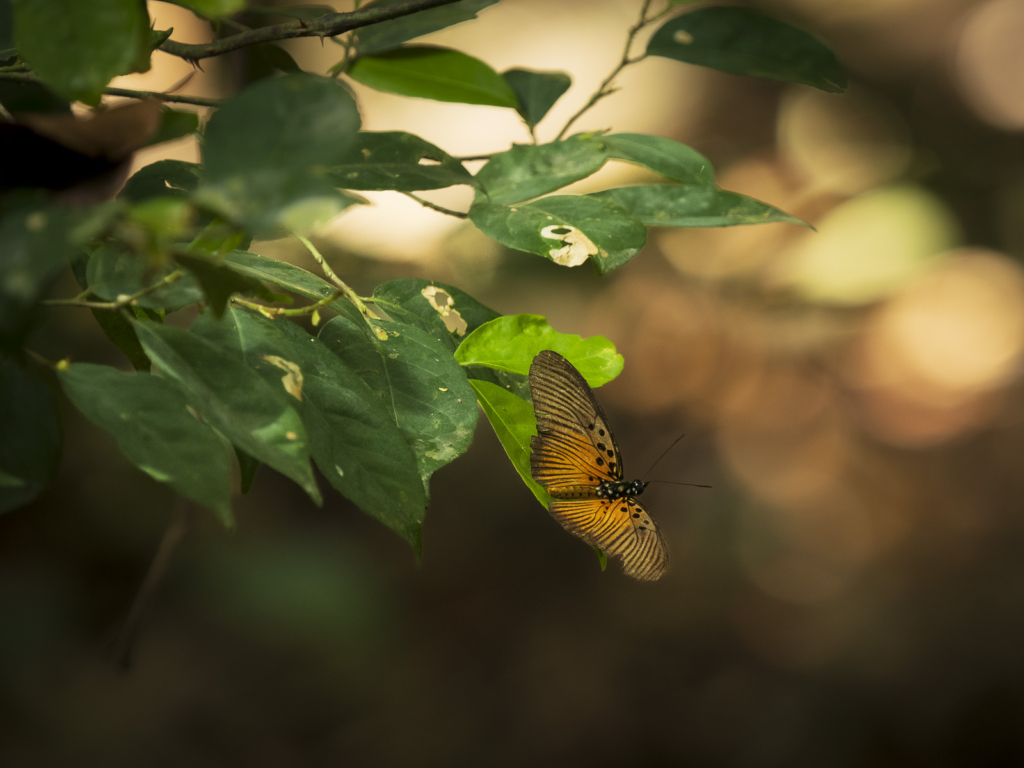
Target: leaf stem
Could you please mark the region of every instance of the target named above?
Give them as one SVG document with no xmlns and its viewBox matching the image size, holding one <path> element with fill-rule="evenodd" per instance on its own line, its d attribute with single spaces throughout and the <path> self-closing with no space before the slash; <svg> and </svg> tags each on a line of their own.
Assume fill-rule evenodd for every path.
<svg viewBox="0 0 1024 768">
<path fill-rule="evenodd" d="M 217 107 L 222 103 L 220 100 L 158 92 L 109 87 L 104 89 L 104 94 L 140 99 L 154 99 L 165 102 L 189 104 L 198 106 Z M 11 81 L 29 84 L 45 84 L 31 73 L 8 71 L 0 71 L 0 81 Z"/>
<path fill-rule="evenodd" d="M 468 214 L 450 209 L 444 207 L 433 203 L 410 192 L 403 192 L 403 194 L 419 203 L 425 207 L 443 214 L 449 215 L 457 218 L 464 219 L 468 219 Z"/>
<path fill-rule="evenodd" d="M 269 318 L 285 316 L 290 317 L 302 316 L 315 313 L 346 294 L 339 288 L 329 296 L 313 304 L 304 307 L 293 309 L 270 307 L 235 296 L 232 297 L 232 302 L 257 312 Z"/>
<path fill-rule="evenodd" d="M 588 100 L 575 114 L 571 116 L 556 137 L 555 141 L 561 140 L 573 124 L 584 114 L 602 99 L 614 92 L 615 89 L 611 87 L 612 82 L 625 67 L 645 58 L 646 53 L 635 59 L 630 59 L 629 53 L 637 33 L 646 26 L 667 13 L 672 6 L 649 18 L 647 16 L 652 0 L 644 0 L 641 8 L 639 20 L 629 29 L 622 56 L 619 62 Z"/>
<path fill-rule="evenodd" d="M 351 12 L 328 14 L 308 22 L 297 20 L 258 28 L 232 35 L 204 44 L 186 44 L 167 39 L 159 46 L 160 50 L 192 62 L 197 62 L 202 59 L 222 55 L 255 44 L 302 37 L 333 37 L 348 31 L 372 24 L 409 15 L 421 11 L 450 4 L 458 0 L 400 0 L 383 5 L 375 4 Z"/>
<path fill-rule="evenodd" d="M 317 249 L 307 237 L 296 235 L 297 239 L 304 245 L 324 272 L 325 276 L 339 288 L 342 294 L 352 302 L 365 319 L 380 319 L 376 314 L 372 312 L 353 290 L 337 276 Z"/>
<path fill-rule="evenodd" d="M 82 301 L 82 294 L 72 299 L 56 299 L 42 300 L 41 304 L 53 306 L 76 306 L 94 309 L 118 310 L 133 304 L 139 299 L 150 293 L 174 283 L 184 275 L 184 271 L 180 267 L 160 280 L 130 295 L 122 296 L 115 301 L 103 302 Z"/>
</svg>

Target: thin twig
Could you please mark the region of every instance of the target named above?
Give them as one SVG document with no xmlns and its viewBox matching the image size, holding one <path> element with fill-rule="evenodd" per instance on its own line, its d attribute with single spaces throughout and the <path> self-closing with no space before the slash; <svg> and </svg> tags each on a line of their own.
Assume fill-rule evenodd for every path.
<svg viewBox="0 0 1024 768">
<path fill-rule="evenodd" d="M 486 154 L 469 156 L 463 156 L 454 158 L 460 162 L 476 161 L 481 160 L 490 160 L 494 153 L 490 154 Z"/>
<path fill-rule="evenodd" d="M 464 219 L 468 218 L 468 214 L 443 207 L 420 197 L 410 192 L 403 192 L 403 194 L 419 203 L 425 207 L 443 214 L 449 215 L 457 218 Z"/>
<path fill-rule="evenodd" d="M 629 53 L 636 35 L 642 28 L 663 15 L 666 11 L 647 19 L 647 13 L 653 0 L 644 0 L 638 22 L 629 29 L 621 60 L 586 103 L 570 118 L 556 137 L 555 141 L 560 141 L 573 124 L 599 101 L 612 93 L 611 84 L 621 71 L 627 66 L 643 59 L 645 54 L 630 60 Z"/>
<path fill-rule="evenodd" d="M 40 304 L 56 306 L 76 306 L 94 309 L 117 310 L 131 305 L 140 298 L 150 293 L 173 283 L 180 279 L 184 274 L 182 269 L 178 268 L 160 280 L 130 295 L 123 296 L 114 301 L 104 302 L 93 302 L 80 300 L 81 296 L 70 299 L 56 299 L 42 300 Z"/>
<path fill-rule="evenodd" d="M 365 319 L 380 319 L 376 314 L 372 312 L 354 291 L 335 274 L 326 261 L 310 240 L 300 235 L 296 236 L 307 249 L 321 268 L 329 280 L 335 284 L 360 312 Z"/>
<path fill-rule="evenodd" d="M 165 578 L 177 549 L 186 536 L 191 526 L 191 518 L 189 502 L 183 497 L 179 497 L 175 516 L 166 530 L 147 573 L 137 593 L 127 617 L 113 644 L 112 651 L 115 663 L 124 671 L 130 668 L 132 655 L 142 620 L 155 595 Z"/>
<path fill-rule="evenodd" d="M 255 44 L 302 37 L 332 37 L 368 25 L 409 15 L 421 11 L 450 4 L 458 0 L 401 0 L 387 4 L 375 4 L 347 13 L 328 14 L 308 22 L 297 20 L 258 28 L 203 44 L 186 44 L 168 39 L 158 47 L 165 52 L 193 62 L 206 58 L 217 56 Z"/>
<path fill-rule="evenodd" d="M 269 318 L 285 316 L 292 317 L 313 314 L 346 294 L 340 288 L 329 296 L 314 303 L 301 308 L 291 309 L 280 307 L 270 307 L 236 296 L 231 297 L 232 302 L 257 312 Z"/>
<path fill-rule="evenodd" d="M 220 100 L 158 92 L 109 87 L 104 89 L 103 93 L 107 95 L 120 96 L 139 99 L 154 99 L 165 102 L 189 104 L 198 106 L 217 107 L 222 103 Z M 43 85 L 44 83 L 32 74 L 22 72 L 0 71 L 0 80 Z"/>
</svg>

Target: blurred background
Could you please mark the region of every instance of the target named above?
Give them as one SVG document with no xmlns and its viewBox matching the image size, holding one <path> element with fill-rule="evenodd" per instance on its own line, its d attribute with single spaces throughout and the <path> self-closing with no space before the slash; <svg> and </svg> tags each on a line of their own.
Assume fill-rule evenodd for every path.
<svg viewBox="0 0 1024 768">
<path fill-rule="evenodd" d="M 721 186 L 759 198 L 815 224 L 816 232 L 785 224 L 730 229 L 652 230 L 643 254 L 606 278 L 503 249 L 468 225 L 392 193 L 368 194 L 374 205 L 347 211 L 315 239 L 338 272 L 364 295 L 383 280 L 414 276 L 450 282 L 503 313 L 543 313 L 560 332 L 608 336 L 627 359 L 624 374 L 598 392 L 636 477 L 678 436 L 687 434 L 650 477 L 714 485 L 713 491 L 654 484 L 644 498 L 672 547 L 673 569 L 655 585 L 629 581 L 554 523 L 518 479 L 483 417 L 470 452 L 434 476 L 421 565 L 403 542 L 332 491 L 321 510 L 285 479 L 263 467 L 250 494 L 235 500 L 239 531 L 228 536 L 200 509 L 143 621 L 129 673 L 111 664 L 109 650 L 177 506 L 174 496 L 121 459 L 114 442 L 64 404 L 66 447 L 58 481 L 33 504 L 0 520 L 0 764 L 14 766 L 596 765 L 789 766 L 1011 766 L 1024 764 L 1024 401 L 1021 390 L 1024 309 L 1024 3 L 1019 0 L 767 0 L 750 4 L 813 31 L 832 45 L 852 77 L 847 95 L 735 77 L 657 58 L 626 69 L 617 92 L 575 127 L 653 133 L 689 143 L 712 160 Z M 616 0 L 504 0 L 474 21 L 427 38 L 482 58 L 500 71 L 513 66 L 568 71 L 575 84 L 538 130 L 549 141 L 615 64 L 641 3 Z M 413 131 L 457 156 L 499 151 L 529 136 L 511 110 L 404 99 L 355 86 L 366 129 Z M 31 345 L 44 355 L 127 365 L 84 311 L 56 308 Z M 254 71 L 243 55 L 209 61 L 183 92 L 218 97 L 235 91 Z M 155 23 L 186 43 L 210 39 L 211 30 L 174 5 L 150 2 Z M 157 52 L 152 72 L 119 79 L 122 87 L 163 90 L 189 72 L 186 63 Z M 322 73 L 342 55 L 332 41 L 303 40 L 286 45 L 303 68 Z M 573 193 L 651 181 L 642 169 L 612 163 Z M 138 153 L 136 167 L 164 157 L 199 159 L 191 138 Z M 313 268 L 296 242 L 255 242 L 252 250 Z M 468 206 L 468 187 L 424 195 L 448 207 Z"/>
</svg>

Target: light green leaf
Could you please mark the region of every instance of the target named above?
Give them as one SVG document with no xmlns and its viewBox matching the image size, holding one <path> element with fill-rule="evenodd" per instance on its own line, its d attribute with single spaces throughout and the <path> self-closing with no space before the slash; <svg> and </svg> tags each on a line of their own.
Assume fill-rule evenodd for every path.
<svg viewBox="0 0 1024 768">
<path fill-rule="evenodd" d="M 281 227 L 293 230 L 328 220 L 352 201 L 339 194 L 327 177 L 329 168 L 342 162 L 359 128 L 359 116 L 349 92 L 339 82 L 306 74 L 294 74 L 260 80 L 224 104 L 207 123 L 203 151 L 205 175 L 196 199 L 256 234 L 272 234 Z"/>
<path fill-rule="evenodd" d="M 519 145 L 508 151 L 494 155 L 480 170 L 476 177 L 485 190 L 486 198 L 478 195 L 478 199 L 497 204 L 512 204 L 532 199 L 556 190 L 587 177 L 599 170 L 608 159 L 600 143 L 584 137 L 573 137 L 566 140 L 542 145 Z"/>
<path fill-rule="evenodd" d="M 624 358 L 616 352 L 614 344 L 601 335 L 583 339 L 577 335 L 560 333 L 554 330 L 543 316 L 522 314 L 503 316 L 484 324 L 464 339 L 455 354 L 455 359 L 463 366 L 478 365 L 528 376 L 530 366 L 538 353 L 546 349 L 556 351 L 571 362 L 592 387 L 598 387 L 615 378 L 623 370 Z"/>
<path fill-rule="evenodd" d="M 440 101 L 516 108 L 518 104 L 515 93 L 507 82 L 486 63 L 455 50 L 433 46 L 407 46 L 389 52 L 359 57 L 345 73 L 356 81 L 380 91 Z"/>
<path fill-rule="evenodd" d="M 533 480 L 530 467 L 531 437 L 537 435 L 536 418 L 531 404 L 501 387 L 486 381 L 470 379 L 470 383 L 476 393 L 477 399 L 514 467 L 525 484 L 545 508 L 549 508 L 552 500 L 549 494 Z"/>
<path fill-rule="evenodd" d="M 647 226 L 688 227 L 721 227 L 782 222 L 808 226 L 805 222 L 769 205 L 738 193 L 722 190 L 714 186 L 665 184 L 661 185 L 643 185 L 613 189 L 589 195 L 596 199 L 612 201 Z"/>
<path fill-rule="evenodd" d="M 603 146 L 607 154 L 611 158 L 639 164 L 676 181 L 688 184 L 713 185 L 715 180 L 713 167 L 705 157 L 688 146 L 660 136 L 627 133 L 604 136 L 597 139 Z"/>
<path fill-rule="evenodd" d="M 296 482 L 320 506 L 322 499 L 315 482 L 309 460 L 307 435 L 301 419 L 282 390 L 272 387 L 246 365 L 226 355 L 222 349 L 186 331 L 148 322 L 136 323 L 136 332 L 148 356 L 158 368 L 181 385 L 188 402 L 204 420 L 245 452 Z"/>
<path fill-rule="evenodd" d="M 113 77 L 137 70 L 142 62 L 148 63 L 150 24 L 145 4 L 134 0 L 14 0 L 15 43 L 21 57 L 32 66 L 34 73 L 57 93 L 71 100 L 80 100 L 93 105 L 98 103 L 104 88 Z"/>
<path fill-rule="evenodd" d="M 448 27 L 462 22 L 474 19 L 479 11 L 497 2 L 497 0 L 461 0 L 461 1 L 360 28 L 357 32 L 356 51 L 359 55 L 382 52 L 396 47 L 407 41 Z M 402 0 L 379 0 L 372 5 L 376 7 L 393 4 Z"/>
<path fill-rule="evenodd" d="M 578 266 L 590 259 L 600 275 L 628 263 L 646 243 L 646 229 L 643 224 L 615 203 L 588 196 L 550 196 L 525 205 L 511 206 L 475 202 L 469 211 L 469 218 L 487 236 L 507 246 L 540 255 L 563 266 Z"/>
<path fill-rule="evenodd" d="M 117 439 L 120 450 L 129 461 L 156 480 L 169 485 L 180 494 L 210 508 L 228 528 L 235 527 L 230 505 L 231 467 L 225 447 L 212 429 L 189 413 L 184 393 L 174 381 L 144 373 L 127 375 L 107 366 L 78 363 L 59 371 L 59 379 L 66 395 L 89 420 L 110 433 Z"/>
<path fill-rule="evenodd" d="M 571 77 L 564 72 L 552 71 L 536 71 L 517 68 L 505 71 L 502 75 L 509 83 L 516 94 L 519 104 L 518 111 L 529 126 L 535 126 L 541 121 L 555 103 L 571 86 Z"/>
<path fill-rule="evenodd" d="M 229 353 L 260 375 L 270 385 L 290 394 L 309 435 L 311 456 L 329 483 L 358 506 L 403 536 L 413 547 L 418 545 L 427 501 L 415 458 L 377 392 L 372 390 L 324 344 L 287 319 L 273 321 L 247 310 L 231 307 L 220 323 L 205 315 L 194 324 L 192 332 Z"/>
<path fill-rule="evenodd" d="M 836 94 L 844 91 L 847 85 L 847 77 L 834 53 L 811 34 L 754 10 L 732 7 L 710 7 L 696 10 L 669 20 L 652 36 L 646 53 L 717 69 L 729 73 L 805 84 Z"/>
<path fill-rule="evenodd" d="M 462 184 L 477 185 L 477 181 L 460 162 L 432 144 L 410 133 L 396 132 L 361 132 L 357 134 L 354 144 L 342 162 L 330 169 L 330 178 L 339 187 L 356 190 L 388 190 L 411 191 L 436 189 Z"/>
<path fill-rule="evenodd" d="M 425 490 L 429 497 L 429 479 L 432 473 L 461 455 L 470 445 L 478 415 L 474 394 L 463 372 L 443 343 L 420 329 L 406 324 L 372 320 L 373 335 L 367 336 L 364 329 L 348 317 L 337 317 L 325 325 L 318 336 L 320 340 L 371 387 L 386 406 L 415 455 Z"/>
<path fill-rule="evenodd" d="M 62 439 L 58 414 L 49 388 L 38 376 L 0 354 L 0 514 L 29 503 L 49 485 L 55 474 L 60 455 Z"/>
</svg>

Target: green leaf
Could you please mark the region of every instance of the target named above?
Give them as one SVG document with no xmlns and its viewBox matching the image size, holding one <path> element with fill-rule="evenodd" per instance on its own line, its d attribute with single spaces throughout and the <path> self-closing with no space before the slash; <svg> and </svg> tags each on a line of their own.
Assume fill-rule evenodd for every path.
<svg viewBox="0 0 1024 768">
<path fill-rule="evenodd" d="M 249 296 L 255 296 L 271 302 L 276 296 L 257 280 L 235 269 L 229 264 L 202 256 L 190 254 L 175 254 L 175 260 L 195 277 L 202 289 L 214 317 L 219 319 L 223 314 L 229 298 L 236 293 Z"/>
<path fill-rule="evenodd" d="M 185 396 L 178 384 L 169 379 L 148 374 L 125 374 L 107 366 L 77 363 L 59 371 L 58 376 L 65 393 L 75 406 L 92 422 L 114 436 L 123 455 L 133 464 L 157 481 L 168 484 L 177 492 L 209 508 L 229 528 L 235 527 L 230 504 L 231 467 L 225 447 L 212 429 L 189 412 Z"/>
<path fill-rule="evenodd" d="M 360 28 L 357 33 L 356 51 L 359 56 L 371 53 L 377 53 L 394 48 L 409 40 L 437 31 L 462 22 L 474 19 L 479 11 L 496 3 L 498 0 L 462 0 L 451 4 L 421 11 L 405 16 Z M 394 4 L 403 0 L 379 0 L 372 5 L 376 7 Z"/>
<path fill-rule="evenodd" d="M 54 113 L 71 114 L 70 103 L 65 99 L 59 97 L 41 83 L 27 82 L 0 81 L 0 104 L 13 115 L 20 113 Z"/>
<path fill-rule="evenodd" d="M 674 180 L 687 184 L 713 185 L 715 181 L 713 166 L 705 157 L 688 146 L 663 137 L 641 134 L 612 134 L 598 139 L 609 157 L 641 165 Z"/>
<path fill-rule="evenodd" d="M 606 553 L 598 547 L 592 546 L 598 559 L 600 568 L 602 572 L 606 571 L 608 562 Z M 690 2 L 694 2 L 698 0 L 669 0 L 671 3 Z"/>
<path fill-rule="evenodd" d="M 236 446 L 294 481 L 319 505 L 323 503 L 310 466 L 306 431 L 298 414 L 283 391 L 268 384 L 246 365 L 225 354 L 224 350 L 192 333 L 154 323 L 142 322 L 136 324 L 136 331 L 146 353 L 158 368 L 181 385 L 188 402 L 208 424 L 225 436 Z"/>
<path fill-rule="evenodd" d="M 722 190 L 714 186 L 665 184 L 661 185 L 643 185 L 613 189 L 589 195 L 596 199 L 614 202 L 647 226 L 688 227 L 720 227 L 783 222 L 809 226 L 803 221 L 769 205 L 738 193 Z"/>
<path fill-rule="evenodd" d="M 372 321 L 373 335 L 367 336 L 364 329 L 347 317 L 338 317 L 325 324 L 318 338 L 369 385 L 385 405 L 415 455 L 425 491 L 429 498 L 429 479 L 434 472 L 464 453 L 471 443 L 478 414 L 474 394 L 463 372 L 443 343 L 416 327 L 395 322 Z"/>
<path fill-rule="evenodd" d="M 33 201 L 11 206 L 0 218 L 0 346 L 18 347 L 29 330 L 33 308 L 61 270 L 66 269 L 69 259 L 79 250 L 73 228 L 79 216 L 70 210 Z"/>
<path fill-rule="evenodd" d="M 357 190 L 388 190 L 411 191 L 437 189 L 461 184 L 476 185 L 477 181 L 460 162 L 432 144 L 410 133 L 396 132 L 360 132 L 346 158 L 338 165 L 330 168 L 330 177 L 337 186 Z"/>
<path fill-rule="evenodd" d="M 482 61 L 455 50 L 433 46 L 408 46 L 384 53 L 359 57 L 345 73 L 357 81 L 379 91 L 440 101 L 516 108 L 518 104 L 515 94 L 510 85 L 494 70 Z"/>
<path fill-rule="evenodd" d="M 202 170 L 200 165 L 177 160 L 161 160 L 141 168 L 129 178 L 117 197 L 137 202 L 153 196 L 169 196 L 186 198 L 198 188 Z"/>
<path fill-rule="evenodd" d="M 173 3 L 192 10 L 202 17 L 209 19 L 215 19 L 233 15 L 244 9 L 246 0 L 167 0 Z"/>
<path fill-rule="evenodd" d="M 342 162 L 359 128 L 359 116 L 351 96 L 339 82 L 304 74 L 296 74 L 262 80 L 250 86 L 220 107 L 207 124 L 203 152 L 205 176 L 196 199 L 257 234 L 272 234 L 282 226 L 287 230 L 298 231 L 330 218 L 352 202 L 339 193 L 327 177 L 328 169 Z"/>
<path fill-rule="evenodd" d="M 309 434 L 310 454 L 332 486 L 372 516 L 389 526 L 416 547 L 427 503 L 415 456 L 377 392 L 373 390 L 335 354 L 297 325 L 286 320 L 273 321 L 247 310 L 231 307 L 221 323 L 203 315 L 191 331 L 230 353 L 272 385 L 290 394 Z"/>
<path fill-rule="evenodd" d="M 47 386 L 38 376 L 0 354 L 0 513 L 9 511 L 32 501 L 49 485 L 55 473 L 59 459 L 62 439 L 58 414 L 51 394 Z"/>
<path fill-rule="evenodd" d="M 196 113 L 171 109 L 164 106 L 162 111 L 161 122 L 155 133 L 149 138 L 144 146 L 150 146 L 165 142 L 176 140 L 197 132 L 199 128 L 199 119 Z M 182 162 L 180 161 L 165 161 L 158 162 Z"/>
<path fill-rule="evenodd" d="M 415 326 L 437 338 L 454 352 L 462 338 L 484 323 L 501 316 L 458 288 L 437 282 L 418 279 L 401 279 L 378 285 L 373 292 L 374 305 L 380 308 L 393 320 Z"/>
<path fill-rule="evenodd" d="M 486 381 L 470 379 L 470 383 L 476 393 L 477 399 L 514 467 L 525 484 L 544 507 L 549 509 L 552 498 L 532 477 L 530 465 L 531 437 L 537 435 L 536 418 L 531 404 L 501 387 Z"/>
<path fill-rule="evenodd" d="M 176 268 L 173 263 L 153 268 L 144 256 L 120 250 L 116 245 L 105 245 L 96 249 L 89 258 L 86 272 L 89 288 L 103 300 L 116 301 L 120 296 L 131 295 L 167 277 Z M 175 282 L 151 292 L 137 299 L 137 305 L 145 308 L 175 311 L 183 307 L 203 300 L 203 293 L 197 281 L 188 273 Z"/>
<path fill-rule="evenodd" d="M 479 171 L 476 177 L 485 190 L 488 202 L 500 204 L 512 204 L 532 199 L 556 190 L 593 174 L 605 164 L 608 158 L 600 143 L 584 137 L 574 137 L 542 145 L 519 145 L 508 151 L 494 155 Z"/>
<path fill-rule="evenodd" d="M 80 100 L 93 105 L 98 103 L 104 88 L 113 77 L 138 70 L 142 61 L 148 62 L 150 26 L 145 4 L 134 0 L 14 0 L 15 43 L 21 57 L 32 66 L 34 73 L 57 93 L 71 100 Z"/>
<path fill-rule="evenodd" d="M 264 43 L 258 45 L 252 46 L 251 51 L 262 58 L 273 69 L 287 73 L 293 73 L 302 71 L 289 52 L 280 46 L 272 43 Z"/>
<path fill-rule="evenodd" d="M 515 93 L 519 104 L 517 111 L 529 126 L 536 126 L 548 112 L 554 104 L 571 86 L 571 77 L 564 72 L 552 71 L 536 71 L 517 68 L 505 71 L 502 75 L 510 85 Z"/>
<path fill-rule="evenodd" d="M 519 207 L 476 202 L 469 210 L 469 217 L 477 227 L 489 237 L 507 246 L 543 256 L 563 266 L 579 266 L 589 258 L 600 275 L 625 264 L 636 255 L 646 242 L 646 227 L 615 203 L 588 196 L 550 196 Z"/>
<path fill-rule="evenodd" d="M 834 53 L 811 34 L 753 10 L 730 7 L 712 7 L 697 10 L 669 20 L 651 37 L 646 54 L 661 56 L 734 74 L 765 78 L 809 85 L 831 93 L 842 93 L 847 85 L 847 77 Z"/>
<path fill-rule="evenodd" d="M 522 314 L 502 316 L 483 325 L 466 338 L 455 353 L 455 358 L 462 366 L 478 365 L 528 376 L 530 365 L 538 353 L 546 349 L 556 351 L 572 363 L 592 387 L 598 387 L 612 380 L 622 371 L 624 360 L 609 340 L 602 336 L 594 336 L 584 339 L 577 335 L 559 333 L 552 328 L 542 316 Z"/>
<path fill-rule="evenodd" d="M 14 47 L 13 14 L 13 10 L 9 0 L 0 0 L 0 50 L 5 52 Z"/>
<path fill-rule="evenodd" d="M 259 461 L 235 446 L 235 451 L 240 473 L 240 490 L 242 494 L 248 494 L 251 488 L 258 470 L 261 465 Z"/>
</svg>

